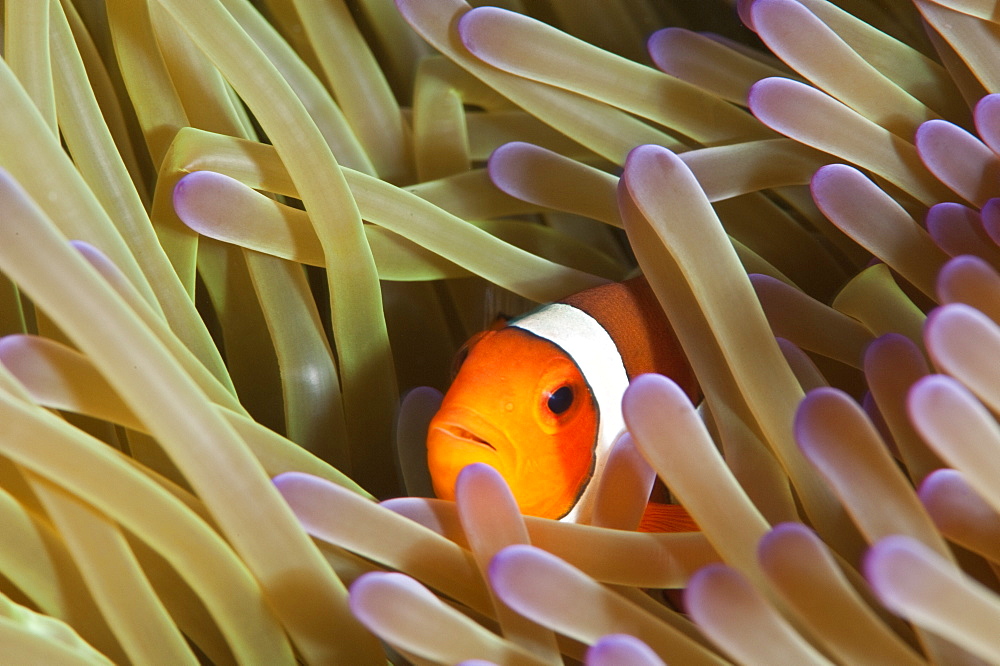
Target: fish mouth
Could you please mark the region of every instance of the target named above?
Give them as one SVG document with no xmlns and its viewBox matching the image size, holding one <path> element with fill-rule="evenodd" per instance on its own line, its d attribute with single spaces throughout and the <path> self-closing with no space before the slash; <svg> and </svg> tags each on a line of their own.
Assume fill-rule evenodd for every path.
<svg viewBox="0 0 1000 666">
<path fill-rule="evenodd" d="M 464 427 L 453 424 L 437 425 L 434 429 L 447 435 L 455 439 L 481 446 L 493 451 L 497 451 L 496 447 L 487 440 Z"/>
<path fill-rule="evenodd" d="M 462 470 L 470 464 L 483 463 L 500 470 L 505 468 L 504 460 L 508 445 L 501 431 L 494 428 L 492 424 L 475 414 L 462 410 L 461 413 L 447 414 L 442 418 L 434 418 L 428 430 L 426 444 L 428 468 L 435 493 L 441 499 L 455 500 L 455 485 Z"/>
</svg>

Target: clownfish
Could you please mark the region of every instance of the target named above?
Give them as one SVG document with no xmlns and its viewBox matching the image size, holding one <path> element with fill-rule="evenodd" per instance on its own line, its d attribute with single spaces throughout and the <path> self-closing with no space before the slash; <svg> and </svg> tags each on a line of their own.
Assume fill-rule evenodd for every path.
<svg viewBox="0 0 1000 666">
<path fill-rule="evenodd" d="M 522 514 L 575 522 L 589 522 L 597 484 L 615 439 L 624 428 L 620 402 L 630 379 L 651 371 L 670 376 L 694 401 L 700 396 L 695 376 L 647 280 L 641 277 L 585 290 L 558 302 L 548 304 L 472 337 L 458 353 L 454 379 L 429 427 L 427 439 L 428 466 L 436 496 L 453 500 L 456 478 L 465 466 L 479 461 L 495 468 L 506 480 Z M 679 505 L 650 502 L 643 516 L 639 531 L 693 531 L 699 529 Z"/>
</svg>

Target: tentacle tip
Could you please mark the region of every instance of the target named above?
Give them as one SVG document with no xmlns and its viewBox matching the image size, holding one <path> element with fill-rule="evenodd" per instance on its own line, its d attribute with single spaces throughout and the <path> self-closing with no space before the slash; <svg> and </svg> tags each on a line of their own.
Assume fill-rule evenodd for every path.
<svg viewBox="0 0 1000 666">
<path fill-rule="evenodd" d="M 626 158 L 624 170 L 626 176 L 630 170 L 649 168 L 651 162 L 656 159 L 674 155 L 671 150 L 655 144 L 642 144 L 631 149 Z"/>
<path fill-rule="evenodd" d="M 815 535 L 812 529 L 803 523 L 790 521 L 775 524 L 769 532 L 762 539 L 784 538 L 790 535 L 803 535 L 810 536 Z"/>
<path fill-rule="evenodd" d="M 684 29 L 673 27 L 668 27 L 654 31 L 647 40 L 647 51 L 655 62 L 658 54 L 669 45 L 671 38 Z"/>
<path fill-rule="evenodd" d="M 817 203 L 822 208 L 824 203 L 830 195 L 841 193 L 845 187 L 849 186 L 850 182 L 860 178 L 867 178 L 855 168 L 846 164 L 835 163 L 822 166 L 813 174 L 810 180 L 810 190 Z"/>
<path fill-rule="evenodd" d="M 952 279 L 956 274 L 968 272 L 973 272 L 980 274 L 995 271 L 990 264 L 980 257 L 973 255 L 959 255 L 947 261 L 941 268 L 938 275 L 938 284 L 940 285 Z"/>
<path fill-rule="evenodd" d="M 518 558 L 523 556 L 525 552 L 529 552 L 532 548 L 525 544 L 514 544 L 503 548 L 496 553 L 491 560 L 489 570 L 491 573 L 495 570 L 498 572 L 507 567 Z"/>
<path fill-rule="evenodd" d="M 965 326 L 977 320 L 981 321 L 987 318 L 979 310 L 965 303 L 955 302 L 942 305 L 932 310 L 928 315 L 924 325 L 924 338 L 933 353 L 933 348 L 942 336 L 961 335 L 957 332 L 950 333 L 956 328 Z"/>
<path fill-rule="evenodd" d="M 976 103 L 973 113 L 977 128 L 982 133 L 985 128 L 995 124 L 1000 115 L 1000 93 L 992 93 L 984 96 Z"/>
<path fill-rule="evenodd" d="M 521 141 L 511 141 L 502 144 L 493 150 L 488 159 L 487 166 L 496 161 L 498 162 L 509 158 L 512 154 L 516 155 L 518 151 L 522 150 L 527 147 L 533 147 L 533 144 Z"/>
<path fill-rule="evenodd" d="M 220 174 L 210 171 L 194 171 L 184 176 L 175 184 L 172 194 L 172 201 L 175 212 L 185 223 L 198 217 L 197 199 L 203 188 L 212 186 L 220 178 L 225 178 Z"/>
<path fill-rule="evenodd" d="M 492 558 L 487 568 L 487 576 L 493 589 L 503 597 L 505 590 L 509 590 L 513 584 L 513 579 L 516 572 L 525 558 L 530 558 L 537 550 L 531 546 L 524 544 L 515 544 L 506 547 L 497 552 Z"/>
<path fill-rule="evenodd" d="M 737 0 L 736 7 L 738 16 L 745 26 L 751 30 L 756 32 L 756 30 L 753 19 L 752 8 L 755 3 L 755 0 Z"/>
<path fill-rule="evenodd" d="M 956 470 L 949 468 L 940 468 L 928 474 L 920 484 L 917 495 L 925 505 L 933 501 L 933 498 L 937 497 L 941 491 L 962 479 L 961 473 Z"/>
<path fill-rule="evenodd" d="M 773 102 L 779 102 L 784 95 L 784 91 L 790 86 L 799 86 L 804 85 L 787 77 L 764 77 L 750 86 L 747 98 L 747 104 L 752 113 L 764 123 L 764 119 L 758 114 L 766 115 Z"/>
<path fill-rule="evenodd" d="M 725 564 L 716 562 L 708 564 L 697 570 L 691 577 L 683 594 L 684 605 L 695 618 L 704 617 L 706 609 L 712 604 L 711 598 L 712 594 L 711 590 L 720 582 L 727 581 L 740 576 L 736 570 Z"/>
<path fill-rule="evenodd" d="M 788 11 L 781 5 L 785 4 L 784 0 L 753 0 L 747 3 L 748 6 L 745 13 L 749 15 L 750 23 L 753 27 L 754 31 L 759 33 L 763 30 L 767 30 L 766 24 L 768 19 L 773 16 L 775 12 Z"/>
<path fill-rule="evenodd" d="M 319 478 L 304 472 L 296 471 L 288 471 L 277 474 L 270 480 L 274 486 L 282 496 L 288 499 L 297 492 L 306 490 L 310 486 L 318 482 L 323 482 Z"/>
<path fill-rule="evenodd" d="M 878 363 L 887 350 L 903 347 L 911 348 L 915 347 L 914 343 L 908 338 L 900 333 L 891 332 L 882 335 L 871 341 L 865 349 L 863 355 L 863 363 L 865 374 L 870 374 L 874 368 L 873 364 Z"/>
<path fill-rule="evenodd" d="M 815 435 L 823 431 L 827 411 L 842 403 L 844 399 L 851 400 L 841 391 L 831 387 L 824 386 L 812 389 L 801 400 L 796 411 L 793 422 L 793 431 L 795 439 L 799 447 L 807 456 L 815 450 L 816 439 Z"/>
<path fill-rule="evenodd" d="M 475 56 L 481 58 L 485 53 L 482 42 L 481 37 L 490 33 L 496 27 L 492 25 L 504 15 L 511 13 L 499 7 L 484 6 L 474 8 L 462 15 L 457 22 L 456 27 L 459 37 L 464 47 Z"/>
<path fill-rule="evenodd" d="M 810 390 L 804 397 L 800 404 L 800 410 L 804 408 L 813 409 L 821 405 L 827 404 L 832 400 L 839 399 L 844 395 L 843 392 L 833 387 L 823 386 Z"/>
<path fill-rule="evenodd" d="M 884 595 L 886 587 L 890 584 L 889 579 L 898 570 L 899 556 L 914 553 L 922 546 L 910 537 L 902 535 L 890 535 L 879 540 L 864 554 L 861 564 L 861 570 L 865 578 L 880 597 Z"/>
<path fill-rule="evenodd" d="M 370 628 L 380 625 L 385 606 L 384 601 L 385 593 L 393 584 L 393 577 L 404 576 L 402 574 L 379 571 L 373 571 L 362 574 L 348 587 L 348 606 L 352 613 L 361 623 Z"/>
<path fill-rule="evenodd" d="M 981 214 L 985 217 L 983 218 L 990 217 L 1000 216 L 1000 198 L 989 198 L 983 205 L 981 209 Z"/>
<path fill-rule="evenodd" d="M 664 663 L 647 644 L 635 637 L 627 634 L 609 634 L 602 637 L 589 648 L 586 654 L 585 663 L 594 666 L 607 666 L 615 664 L 641 664 L 645 666 L 659 665 Z"/>
<path fill-rule="evenodd" d="M 945 399 L 955 391 L 959 384 L 946 375 L 933 374 L 919 378 L 910 388 L 906 399 L 907 410 L 912 416 L 916 413 L 925 415 L 930 413 L 926 406 Z M 924 419 L 930 418 L 924 415 Z"/>
<path fill-rule="evenodd" d="M 99 250 L 93 245 L 87 241 L 76 239 L 71 239 L 69 242 L 70 246 L 85 256 L 96 254 L 101 254 Z"/>
<path fill-rule="evenodd" d="M 467 465 L 461 469 L 456 479 L 455 486 L 455 491 L 456 497 L 460 497 L 465 496 L 467 492 L 473 491 L 485 483 L 499 484 L 507 485 L 502 476 L 493 466 L 486 463 L 480 462 L 475 462 Z"/>
<path fill-rule="evenodd" d="M 932 140 L 947 126 L 951 126 L 951 123 L 942 119 L 933 119 L 922 122 L 918 127 L 915 134 L 915 140 L 919 150 L 921 142 Z"/>
<path fill-rule="evenodd" d="M 628 424 L 630 415 L 634 416 L 636 412 L 642 413 L 644 404 L 652 399 L 664 405 L 687 405 L 691 403 L 691 399 L 683 389 L 671 378 L 657 373 L 645 373 L 637 376 L 631 380 L 625 390 L 622 400 L 622 408 Z"/>
<path fill-rule="evenodd" d="M 276 474 L 272 479 L 272 483 L 277 486 L 290 483 L 294 483 L 294 480 L 302 474 L 302 473 L 294 471 L 289 471 Z"/>
<path fill-rule="evenodd" d="M 488 176 L 495 186 L 505 191 L 513 176 L 514 180 L 522 173 L 523 169 L 519 164 L 520 159 L 527 150 L 537 149 L 538 147 L 522 141 L 514 141 L 505 143 L 495 148 L 487 159 L 486 168 Z"/>
</svg>

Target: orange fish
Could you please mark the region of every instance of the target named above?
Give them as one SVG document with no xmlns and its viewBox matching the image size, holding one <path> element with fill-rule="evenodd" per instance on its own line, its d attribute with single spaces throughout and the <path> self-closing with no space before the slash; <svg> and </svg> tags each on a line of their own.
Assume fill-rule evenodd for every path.
<svg viewBox="0 0 1000 666">
<path fill-rule="evenodd" d="M 460 353 L 458 373 L 430 424 L 427 443 L 428 463 L 435 493 L 442 499 L 454 499 L 454 485 L 460 470 L 470 463 L 483 462 L 495 468 L 506 480 L 523 514 L 577 522 L 588 522 L 597 485 L 614 441 L 624 427 L 620 401 L 630 379 L 647 371 L 668 375 L 695 400 L 699 393 L 695 377 L 646 279 L 637 278 L 589 289 L 473 336 Z M 641 521 L 640 531 L 685 531 L 698 529 L 681 506 L 650 502 Z"/>
</svg>

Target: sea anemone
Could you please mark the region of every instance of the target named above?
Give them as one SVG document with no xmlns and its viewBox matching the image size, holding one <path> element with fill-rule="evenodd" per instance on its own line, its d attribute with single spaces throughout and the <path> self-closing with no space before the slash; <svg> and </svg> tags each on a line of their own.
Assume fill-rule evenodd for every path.
<svg viewBox="0 0 1000 666">
<path fill-rule="evenodd" d="M 511 0 L 474 9 L 461 0 L 194 0 L 9 2 L 5 5 L 0 126 L 0 661 L 6 663 L 634 663 L 964 663 L 1000 661 L 1000 462 L 1000 304 L 1000 30 L 994 1 L 760 0 L 672 3 Z M 622 400 L 627 432 L 616 444 L 590 525 L 524 517 L 492 467 L 471 465 L 458 478 L 455 503 L 432 498 L 422 447 L 456 348 L 501 309 L 522 309 L 633 274 L 646 274 L 698 377 L 705 399 L 696 405 L 667 377 L 635 378 Z M 648 534 L 631 531 L 655 473 L 699 525 L 699 532 Z"/>
</svg>

